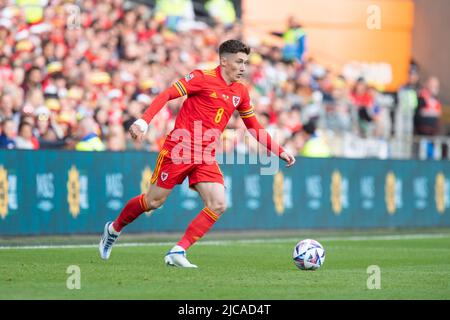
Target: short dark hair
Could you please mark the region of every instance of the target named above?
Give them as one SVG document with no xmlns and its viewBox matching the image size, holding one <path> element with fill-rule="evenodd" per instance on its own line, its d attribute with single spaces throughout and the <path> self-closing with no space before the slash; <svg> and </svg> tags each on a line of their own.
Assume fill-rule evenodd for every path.
<svg viewBox="0 0 450 320">
<path fill-rule="evenodd" d="M 23 128 L 27 126 L 31 127 L 32 129 L 33 127 L 33 125 L 26 121 L 22 121 L 19 125 L 18 132 L 20 133 Z"/>
<path fill-rule="evenodd" d="M 227 40 L 220 45 L 219 50 L 219 56 L 221 56 L 224 54 L 235 54 L 239 52 L 242 52 L 248 55 L 250 52 L 250 47 L 238 40 Z"/>
<path fill-rule="evenodd" d="M 316 124 L 314 120 L 310 120 L 309 122 L 304 125 L 303 126 L 303 131 L 306 133 L 311 135 L 315 133 L 316 129 Z"/>
</svg>

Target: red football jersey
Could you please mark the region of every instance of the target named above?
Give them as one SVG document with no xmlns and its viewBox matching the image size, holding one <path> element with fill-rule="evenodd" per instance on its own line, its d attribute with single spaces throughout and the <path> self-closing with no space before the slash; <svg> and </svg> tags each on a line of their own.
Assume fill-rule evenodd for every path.
<svg viewBox="0 0 450 320">
<path fill-rule="evenodd" d="M 201 159 L 209 161 L 215 156 L 216 143 L 220 137 L 234 111 L 238 110 L 242 119 L 251 117 L 255 115 L 253 108 L 250 103 L 250 99 L 248 91 L 244 84 L 238 82 L 234 82 L 228 85 L 222 77 L 219 65 L 216 69 L 208 70 L 196 70 L 174 83 L 173 85 L 178 92 L 180 96 L 188 95 L 177 116 L 174 128 L 166 138 L 163 148 L 171 152 L 176 146 L 177 150 L 172 151 L 172 156 L 180 155 L 184 159 L 193 159 L 197 162 Z M 188 149 L 191 155 L 185 153 Z"/>
</svg>

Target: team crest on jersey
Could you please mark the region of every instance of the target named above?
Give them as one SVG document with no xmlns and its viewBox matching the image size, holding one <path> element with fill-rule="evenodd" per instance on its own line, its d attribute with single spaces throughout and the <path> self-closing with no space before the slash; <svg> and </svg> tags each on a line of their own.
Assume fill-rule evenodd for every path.
<svg viewBox="0 0 450 320">
<path fill-rule="evenodd" d="M 240 97 L 238 96 L 233 96 L 232 102 L 233 102 L 234 107 L 237 107 L 240 101 Z"/>
<path fill-rule="evenodd" d="M 168 173 L 166 172 L 162 172 L 161 175 L 161 180 L 164 181 L 168 178 Z"/>
<path fill-rule="evenodd" d="M 188 82 L 192 79 L 194 78 L 194 74 L 192 73 L 189 74 L 185 76 L 185 81 Z"/>
</svg>

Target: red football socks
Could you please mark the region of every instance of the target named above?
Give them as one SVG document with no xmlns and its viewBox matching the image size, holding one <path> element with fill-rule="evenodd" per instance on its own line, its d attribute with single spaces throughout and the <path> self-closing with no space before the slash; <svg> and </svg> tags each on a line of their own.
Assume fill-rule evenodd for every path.
<svg viewBox="0 0 450 320">
<path fill-rule="evenodd" d="M 120 214 L 113 224 L 113 227 L 115 231 L 119 232 L 127 225 L 133 221 L 138 217 L 144 212 L 148 211 L 148 207 L 145 198 L 144 194 L 135 197 L 128 201 L 128 202 L 122 210 Z"/>
<path fill-rule="evenodd" d="M 183 237 L 177 244 L 186 250 L 191 246 L 199 239 L 205 235 L 214 224 L 217 220 L 220 217 L 207 207 L 206 206 L 192 221 L 189 225 Z"/>
<path fill-rule="evenodd" d="M 208 208 L 205 207 L 190 223 L 183 237 L 177 244 L 186 250 L 206 234 L 218 219 L 218 215 Z M 143 194 L 133 198 L 125 205 L 117 219 L 113 222 L 113 227 L 115 231 L 120 232 L 127 225 L 132 222 L 144 212 L 149 210 Z"/>
</svg>

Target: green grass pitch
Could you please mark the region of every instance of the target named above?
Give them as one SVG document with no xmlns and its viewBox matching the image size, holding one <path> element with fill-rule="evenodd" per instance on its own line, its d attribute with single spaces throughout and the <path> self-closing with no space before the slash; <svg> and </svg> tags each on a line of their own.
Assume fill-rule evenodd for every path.
<svg viewBox="0 0 450 320">
<path fill-rule="evenodd" d="M 321 242 L 327 251 L 325 265 L 317 271 L 301 271 L 296 268 L 291 257 L 297 238 L 267 238 L 262 241 L 232 240 L 209 242 L 205 240 L 191 248 L 187 257 L 200 269 L 183 269 L 164 266 L 163 259 L 165 252 L 172 246 L 168 243 L 156 243 L 152 241 L 139 246 L 115 246 L 109 261 L 100 260 L 96 245 L 82 247 L 33 249 L 0 249 L 0 299 L 206 299 L 210 300 L 221 299 L 391 299 L 450 299 L 450 233 L 441 233 L 420 237 L 403 237 L 396 239 L 380 236 L 352 239 L 343 236 L 332 238 L 316 235 L 315 239 Z M 65 272 L 70 265 L 80 266 L 80 289 L 67 289 L 67 280 L 71 275 Z M 367 284 L 370 275 L 367 268 L 376 264 L 381 270 L 381 289 L 368 289 Z M 126 243 L 126 235 L 118 243 Z"/>
</svg>

